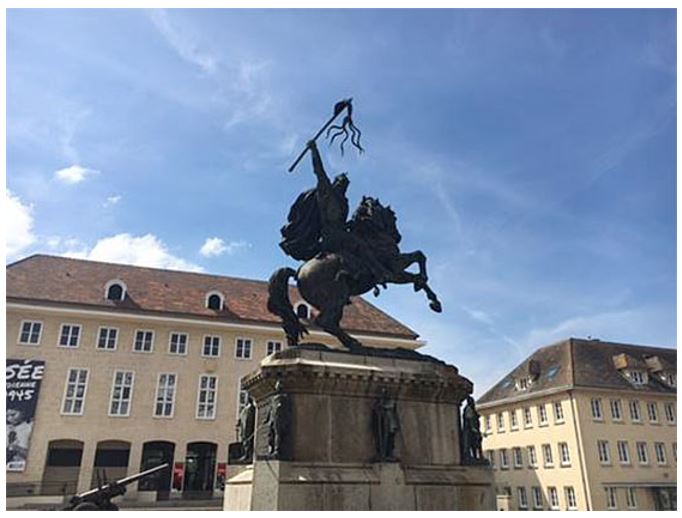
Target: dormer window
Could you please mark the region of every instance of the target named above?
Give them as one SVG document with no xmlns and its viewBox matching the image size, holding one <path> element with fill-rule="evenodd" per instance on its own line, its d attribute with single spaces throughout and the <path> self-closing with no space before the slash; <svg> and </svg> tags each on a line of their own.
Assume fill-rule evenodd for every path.
<svg viewBox="0 0 682 518">
<path fill-rule="evenodd" d="M 647 383 L 647 376 L 645 372 L 638 370 L 626 370 L 626 375 L 634 385 L 643 385 Z"/>
<path fill-rule="evenodd" d="M 676 387 L 676 375 L 672 373 L 668 372 L 670 373 L 661 373 L 660 377 L 662 381 L 671 387 Z"/>
<path fill-rule="evenodd" d="M 122 301 L 125 299 L 127 290 L 125 285 L 122 281 L 118 280 L 112 280 L 107 283 L 105 290 L 105 297 L 107 300 L 118 301 Z"/>
<path fill-rule="evenodd" d="M 310 318 L 310 313 L 311 313 L 308 306 L 304 303 L 299 303 L 296 307 L 296 314 L 298 318 L 306 319 Z"/>
<path fill-rule="evenodd" d="M 523 391 L 527 390 L 530 384 L 530 379 L 526 377 L 523 377 L 516 380 L 516 389 L 520 391 Z"/>
<path fill-rule="evenodd" d="M 221 293 L 216 292 L 209 292 L 206 297 L 206 308 L 216 311 L 222 311 L 224 302 L 224 298 Z"/>
</svg>

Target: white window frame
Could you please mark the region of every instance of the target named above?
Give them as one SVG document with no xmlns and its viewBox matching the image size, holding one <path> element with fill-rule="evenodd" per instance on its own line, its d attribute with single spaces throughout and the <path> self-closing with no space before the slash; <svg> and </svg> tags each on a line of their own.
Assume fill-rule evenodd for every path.
<svg viewBox="0 0 682 518">
<path fill-rule="evenodd" d="M 518 422 L 517 409 L 514 409 L 510 410 L 510 430 L 512 431 L 516 431 L 519 429 Z"/>
<path fill-rule="evenodd" d="M 186 356 L 188 355 L 190 339 L 190 334 L 186 332 L 180 331 L 169 331 L 168 346 L 168 354 L 175 356 Z M 172 352 L 173 338 L 174 335 L 181 336 L 185 336 L 184 352 Z"/>
<path fill-rule="evenodd" d="M 559 496 L 557 488 L 554 486 L 548 486 L 548 499 L 551 510 L 560 510 L 560 505 Z"/>
<path fill-rule="evenodd" d="M 547 412 L 546 408 L 546 404 L 541 404 L 537 406 L 538 414 L 539 426 L 544 427 L 542 426 L 547 426 L 549 425 L 549 421 Z"/>
<path fill-rule="evenodd" d="M 109 401 L 108 414 L 109 417 L 129 417 L 131 412 L 133 395 L 135 376 L 135 371 L 129 370 L 115 369 L 112 378 L 112 383 Z M 129 396 L 127 400 L 128 406 L 126 414 L 120 413 L 112 413 L 112 405 L 114 402 L 114 395 L 116 384 L 116 376 L 120 373 L 123 377 L 123 383 L 121 386 L 121 390 L 122 390 L 128 387 L 125 383 L 125 374 L 131 374 L 131 382 L 129 386 Z M 120 404 L 126 400 L 125 398 L 121 397 L 118 400 L 120 410 Z"/>
<path fill-rule="evenodd" d="M 201 356 L 205 358 L 218 358 L 221 356 L 222 346 L 222 337 L 219 335 L 204 335 L 202 343 Z M 207 346 L 206 341 L 209 337 L 211 339 L 210 350 L 211 353 L 215 346 L 214 339 L 218 339 L 217 348 L 217 354 L 211 354 L 206 354 L 206 350 Z"/>
<path fill-rule="evenodd" d="M 238 360 L 242 360 L 247 361 L 252 359 L 253 355 L 253 339 L 244 337 L 236 337 L 235 339 L 234 358 Z M 249 353 L 248 357 L 244 356 L 238 356 L 239 346 L 239 342 L 240 340 L 244 342 L 249 342 Z M 242 346 L 242 351 L 244 351 L 244 346 Z"/>
<path fill-rule="evenodd" d="M 530 407 L 524 407 L 523 411 L 524 419 L 524 428 L 532 428 L 533 426 L 532 411 Z"/>
<path fill-rule="evenodd" d="M 492 433 L 492 419 L 490 414 L 486 415 L 485 415 L 484 419 L 485 429 L 486 433 Z"/>
<path fill-rule="evenodd" d="M 214 311 L 223 311 L 225 307 L 225 297 L 220 291 L 213 290 L 206 293 L 205 298 L 205 303 L 204 305 L 206 309 L 210 309 L 209 306 L 209 301 L 211 297 L 215 295 L 219 297 L 220 301 L 219 309 L 212 309 Z"/>
<path fill-rule="evenodd" d="M 618 509 L 617 495 L 615 487 L 605 487 L 606 503 L 606 507 L 610 510 L 614 510 Z"/>
<path fill-rule="evenodd" d="M 500 469 L 508 469 L 509 467 L 507 452 L 507 448 L 502 448 L 498 451 L 500 451 Z"/>
<path fill-rule="evenodd" d="M 514 464 L 514 468 L 517 469 L 522 469 L 523 467 L 523 458 L 522 451 L 521 447 L 513 447 L 512 449 L 512 453 Z"/>
<path fill-rule="evenodd" d="M 656 460 L 658 466 L 664 466 L 668 464 L 666 451 L 664 442 L 655 442 L 654 445 Z"/>
<path fill-rule="evenodd" d="M 660 424 L 658 416 L 658 407 L 657 402 L 647 402 L 647 414 L 650 424 Z"/>
<path fill-rule="evenodd" d="M 43 321 L 39 320 L 35 320 L 25 319 L 27 320 L 22 320 L 19 327 L 19 331 L 17 339 L 17 344 L 24 346 L 39 346 L 41 341 L 44 327 Z M 25 324 L 30 324 L 31 328 L 28 335 L 29 341 L 25 342 L 21 340 L 23 333 L 23 329 Z M 37 324 L 40 326 L 38 333 L 38 337 L 35 343 L 30 341 L 30 339 L 33 334 L 33 326 Z"/>
<path fill-rule="evenodd" d="M 72 367 L 67 370 L 64 391 L 59 414 L 67 416 L 82 416 L 84 413 L 86 399 L 89 379 L 89 368 Z M 77 398 L 76 393 L 78 387 L 80 383 L 78 379 L 81 371 L 86 373 L 84 382 L 83 395 L 80 397 L 81 401 L 81 407 L 80 412 L 75 412 L 71 411 L 69 412 L 65 411 L 68 389 L 70 381 L 69 382 L 70 375 L 72 371 L 77 371 L 74 391 L 74 395 L 71 399 L 75 402 Z"/>
<path fill-rule="evenodd" d="M 636 488 L 631 486 L 626 488 L 626 505 L 628 509 L 633 510 L 637 510 L 637 505 Z"/>
<path fill-rule="evenodd" d="M 560 466 L 567 467 L 571 466 L 570 450 L 567 442 L 558 442 L 560 458 Z"/>
<path fill-rule="evenodd" d="M 198 383 L 195 418 L 199 420 L 215 420 L 217 415 L 217 409 L 218 393 L 219 381 L 218 376 L 210 374 L 201 374 L 199 377 Z M 212 412 L 210 415 L 206 412 L 204 416 L 200 415 L 201 396 L 202 388 L 201 384 L 203 378 L 207 378 L 206 397 L 206 402 L 202 403 L 205 405 L 205 411 L 208 407 L 208 396 L 212 390 L 213 392 Z M 209 383 L 211 378 L 215 380 L 215 385 L 213 389 L 210 388 Z"/>
<path fill-rule="evenodd" d="M 127 292 L 127 285 L 122 280 L 118 279 L 112 279 L 106 283 L 104 291 L 104 300 L 114 300 L 108 298 L 109 289 L 115 284 L 119 284 L 122 288 L 122 293 L 121 298 L 117 301 L 121 301 L 125 300 Z"/>
<path fill-rule="evenodd" d="M 266 343 L 266 356 L 268 356 L 275 353 L 276 352 L 281 352 L 283 349 L 283 345 L 282 341 L 276 340 L 267 340 Z"/>
<path fill-rule="evenodd" d="M 119 328 L 107 326 L 100 326 L 98 329 L 96 339 L 96 350 L 100 351 L 104 351 L 113 352 L 117 350 L 120 333 Z M 104 347 L 100 347 L 100 341 L 103 330 L 107 330 L 106 344 L 108 344 L 110 336 L 109 336 L 111 331 L 115 331 L 114 348 Z"/>
<path fill-rule="evenodd" d="M 537 459 L 536 450 L 534 445 L 529 445 L 528 447 L 527 445 L 527 450 L 528 462 L 529 468 L 537 468 L 538 466 Z"/>
<path fill-rule="evenodd" d="M 551 444 L 546 443 L 542 444 L 543 466 L 546 468 L 554 468 L 553 455 Z"/>
<path fill-rule="evenodd" d="M 631 381 L 634 385 L 643 385 L 647 383 L 647 374 L 639 370 L 629 370 L 629 377 Z"/>
<path fill-rule="evenodd" d="M 518 486 L 520 487 L 517 487 L 517 493 L 518 505 L 519 509 L 526 510 L 528 509 L 528 500 L 527 495 L 526 488 L 522 486 Z"/>
<path fill-rule="evenodd" d="M 155 334 L 154 330 L 146 329 L 136 329 L 134 333 L 133 338 L 132 352 L 136 353 L 145 354 L 152 354 L 154 351 Z M 137 340 L 137 336 L 139 332 L 146 333 L 151 333 L 150 349 L 148 351 L 143 349 L 140 350 L 136 349 Z M 144 339 L 143 342 L 144 345 Z"/>
<path fill-rule="evenodd" d="M 68 349 L 75 349 L 79 347 L 83 332 L 83 326 L 80 324 L 70 323 L 61 323 L 59 329 L 59 333 L 57 339 L 57 346 L 61 348 Z M 78 333 L 76 341 L 76 345 L 62 345 L 61 342 L 64 326 L 69 326 L 69 343 L 71 340 L 73 332 L 73 327 L 78 328 Z"/>
<path fill-rule="evenodd" d="M 553 406 L 554 420 L 555 424 L 562 424 L 565 422 L 565 418 L 563 410 L 563 406 L 561 401 L 555 401 L 552 406 Z"/>
<path fill-rule="evenodd" d="M 155 389 L 153 401 L 152 417 L 160 419 L 172 419 L 174 416 L 175 406 L 178 388 L 178 374 L 171 372 L 160 372 L 157 377 L 157 383 Z M 159 400 L 159 391 L 161 388 L 161 377 L 164 376 L 174 376 L 174 380 L 172 396 L 170 403 L 171 409 L 170 415 L 157 415 L 156 411 Z M 162 405 L 166 405 L 165 396 L 162 402 Z"/>
<path fill-rule="evenodd" d="M 619 463 L 623 465 L 631 465 L 631 460 L 629 452 L 629 446 L 628 441 L 619 440 L 617 443 L 617 447 L 618 453 Z"/>
<path fill-rule="evenodd" d="M 543 497 L 542 488 L 538 486 L 533 486 L 531 489 L 533 500 L 533 509 L 538 510 L 542 510 L 544 505 L 543 501 Z"/>
<path fill-rule="evenodd" d="M 505 433 L 505 431 L 504 412 L 500 412 L 496 414 L 497 428 L 497 432 L 500 433 Z"/>
<path fill-rule="evenodd" d="M 620 399 L 609 399 L 610 407 L 611 417 L 614 422 L 623 422 L 622 404 Z"/>
<path fill-rule="evenodd" d="M 610 465 L 611 463 L 610 451 L 609 444 L 608 440 L 598 440 L 597 443 L 598 454 L 598 458 L 600 465 Z M 601 454 L 604 453 L 604 455 Z"/>
<path fill-rule="evenodd" d="M 634 423 L 641 423 L 642 421 L 641 406 L 638 400 L 630 400 L 628 404 L 631 421 Z M 633 413 L 633 409 L 635 410 Z"/>
<path fill-rule="evenodd" d="M 666 420 L 668 424 L 676 424 L 675 404 L 669 402 L 664 404 L 664 409 L 666 416 Z"/>
<path fill-rule="evenodd" d="M 639 465 L 648 465 L 649 463 L 648 450 L 648 446 L 647 442 L 643 441 L 637 441 L 636 445 L 638 460 Z"/>
<path fill-rule="evenodd" d="M 300 306 L 305 306 L 307 309 L 307 315 L 306 320 L 311 320 L 313 317 L 312 306 L 306 302 L 304 301 L 298 301 L 294 306 L 294 313 L 296 314 L 298 318 L 302 318 L 303 317 L 298 317 L 298 310 Z"/>
<path fill-rule="evenodd" d="M 566 510 L 577 510 L 577 496 L 575 490 L 573 486 L 564 486 L 564 491 L 566 503 Z"/>
<path fill-rule="evenodd" d="M 238 383 L 237 390 L 237 401 L 236 410 L 237 408 L 236 417 L 238 421 L 241 412 L 243 408 L 247 401 L 242 401 L 242 396 L 246 396 L 248 399 L 248 391 L 241 388 L 241 383 Z"/>
<path fill-rule="evenodd" d="M 602 402 L 601 398 L 592 398 L 590 402 L 592 419 L 595 421 L 604 421 L 603 414 Z"/>
</svg>

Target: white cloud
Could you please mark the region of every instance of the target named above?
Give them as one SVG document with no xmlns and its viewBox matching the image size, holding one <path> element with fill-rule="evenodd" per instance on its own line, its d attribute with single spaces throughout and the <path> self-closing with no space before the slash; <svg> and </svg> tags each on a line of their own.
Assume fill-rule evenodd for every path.
<svg viewBox="0 0 682 518">
<path fill-rule="evenodd" d="M 6 252 L 9 259 L 17 256 L 21 252 L 36 241 L 36 237 L 33 233 L 32 229 L 33 225 L 32 206 L 23 204 L 19 198 L 6 189 L 6 201 L 5 205 L 6 227 Z"/>
<path fill-rule="evenodd" d="M 245 241 L 232 241 L 226 244 L 224 240 L 217 237 L 207 238 L 206 240 L 200 249 L 199 253 L 205 257 L 210 257 L 219 256 L 226 253 L 228 255 L 233 255 L 242 249 L 250 247 L 251 245 Z"/>
<path fill-rule="evenodd" d="M 101 239 L 90 249 L 81 245 L 73 248 L 62 254 L 69 257 L 82 258 L 97 261 L 118 263 L 176 270 L 195 271 L 204 271 L 201 267 L 171 254 L 165 244 L 158 238 L 152 234 L 137 237 L 127 233 L 123 233 Z"/>
<path fill-rule="evenodd" d="M 106 200 L 103 205 L 104 207 L 108 207 L 116 204 L 122 199 L 122 195 L 115 195 L 113 196 L 108 196 Z"/>
<path fill-rule="evenodd" d="M 69 184 L 77 184 L 85 180 L 89 176 L 99 174 L 99 171 L 83 167 L 79 165 L 72 165 L 70 167 L 58 170 L 54 174 L 55 178 L 64 183 Z"/>
<path fill-rule="evenodd" d="M 216 71 L 217 59 L 213 56 L 205 52 L 200 52 L 197 48 L 197 44 L 189 34 L 172 25 L 165 10 L 155 10 L 150 12 L 150 18 L 154 25 L 168 43 L 178 54 L 181 58 L 190 63 L 199 66 L 206 73 L 210 74 Z"/>
<path fill-rule="evenodd" d="M 479 310 L 472 309 L 465 306 L 461 306 L 462 310 L 469 316 L 473 319 L 481 323 L 489 325 L 493 325 L 493 320 L 486 312 Z"/>
</svg>

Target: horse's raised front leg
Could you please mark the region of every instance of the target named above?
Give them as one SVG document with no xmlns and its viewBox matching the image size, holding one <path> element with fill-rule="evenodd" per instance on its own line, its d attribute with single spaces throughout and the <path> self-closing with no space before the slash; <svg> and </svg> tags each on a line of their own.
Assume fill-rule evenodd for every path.
<svg viewBox="0 0 682 518">
<path fill-rule="evenodd" d="M 412 283 L 415 292 L 424 290 L 430 303 L 429 305 L 432 310 L 439 313 L 442 312 L 442 306 L 435 293 L 428 285 L 428 278 L 426 264 L 426 257 L 420 250 L 414 252 L 400 255 L 396 263 L 396 269 L 399 273 L 393 276 L 389 281 L 399 284 Z M 419 266 L 419 273 L 416 274 L 404 271 L 407 267 L 416 262 Z"/>
</svg>

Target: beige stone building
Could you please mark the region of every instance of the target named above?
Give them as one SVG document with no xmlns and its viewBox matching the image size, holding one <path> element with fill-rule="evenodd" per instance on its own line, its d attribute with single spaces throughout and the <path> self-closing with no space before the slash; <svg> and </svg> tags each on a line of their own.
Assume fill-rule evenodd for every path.
<svg viewBox="0 0 682 518">
<path fill-rule="evenodd" d="M 514 510 L 657 510 L 676 509 L 676 350 L 572 338 L 537 350 L 479 399 L 484 453 L 493 465 L 499 507 Z"/>
<path fill-rule="evenodd" d="M 158 499 L 220 496 L 224 476 L 230 477 L 231 466 L 226 466 L 228 443 L 235 441 L 235 426 L 242 397 L 239 378 L 254 370 L 266 355 L 287 346 L 278 320 L 266 310 L 267 282 L 37 255 L 7 266 L 6 358 L 17 373 L 22 360 L 44 361 L 43 376 L 33 419 L 20 423 L 7 421 L 7 496 L 18 500 L 27 496 L 71 494 L 91 488 L 103 470 L 110 480 L 168 461 L 174 468 L 165 475 L 130 486 L 127 498 Z M 424 344 L 414 332 L 359 297 L 346 309 L 343 325 L 368 346 L 416 348 Z M 337 346 L 336 340 L 309 324 L 309 340 Z M 292 287 L 289 295 L 300 317 L 314 316 Z"/>
</svg>

